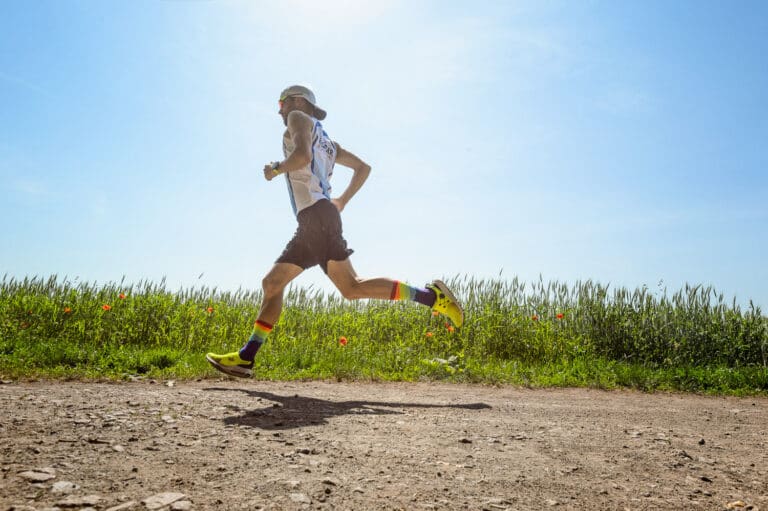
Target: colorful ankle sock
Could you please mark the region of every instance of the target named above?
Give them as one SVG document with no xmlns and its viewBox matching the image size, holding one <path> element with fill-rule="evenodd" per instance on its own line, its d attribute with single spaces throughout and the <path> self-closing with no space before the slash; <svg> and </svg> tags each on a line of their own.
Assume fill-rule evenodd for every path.
<svg viewBox="0 0 768 511">
<path fill-rule="evenodd" d="M 430 307 L 434 305 L 436 298 L 436 294 L 432 289 L 412 287 L 399 281 L 394 281 L 390 299 L 393 300 L 410 300 Z"/>
<path fill-rule="evenodd" d="M 256 354 L 273 328 L 273 325 L 260 320 L 257 320 L 254 325 L 254 328 L 248 341 L 239 352 L 239 355 L 242 360 L 251 361 L 255 359 Z"/>
</svg>

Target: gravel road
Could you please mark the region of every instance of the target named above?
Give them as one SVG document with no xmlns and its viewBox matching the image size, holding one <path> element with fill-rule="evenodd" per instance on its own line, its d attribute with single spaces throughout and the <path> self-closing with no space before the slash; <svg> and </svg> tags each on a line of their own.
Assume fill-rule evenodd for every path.
<svg viewBox="0 0 768 511">
<path fill-rule="evenodd" d="M 573 389 L 535 390 L 521 388 L 433 383 L 271 382 L 208 379 L 199 381 L 110 383 L 42 381 L 0 384 L 0 510 L 256 509 L 285 510 L 324 509 L 373 510 L 466 509 L 471 510 L 594 509 L 768 509 L 768 399 Z"/>
</svg>

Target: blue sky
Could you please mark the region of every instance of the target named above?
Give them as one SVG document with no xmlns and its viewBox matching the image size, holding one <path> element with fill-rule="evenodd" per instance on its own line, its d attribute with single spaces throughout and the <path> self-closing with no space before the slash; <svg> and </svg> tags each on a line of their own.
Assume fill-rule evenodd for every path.
<svg viewBox="0 0 768 511">
<path fill-rule="evenodd" d="M 344 212 L 345 234 L 355 253 L 352 260 L 360 276 L 387 276 L 416 283 L 458 275 L 572 281 L 590 279 L 618 286 L 678 289 L 686 283 L 712 285 L 728 298 L 768 307 L 768 176 L 768 35 L 768 3 L 756 1 L 549 1 L 545 2 L 347 1 L 34 1 L 6 0 L 0 4 L 0 229 L 0 272 L 16 277 L 53 274 L 97 282 L 166 278 L 171 288 L 204 285 L 225 289 L 256 288 L 296 226 L 283 180 L 263 181 L 261 166 L 281 157 L 282 122 L 277 114 L 277 95 L 289 83 L 310 84 L 329 115 L 324 124 L 332 137 L 373 165 L 372 177 Z M 296 284 L 331 289 L 319 268 L 302 274 Z M 351 173 L 338 167 L 333 186 L 340 194 Z"/>
</svg>

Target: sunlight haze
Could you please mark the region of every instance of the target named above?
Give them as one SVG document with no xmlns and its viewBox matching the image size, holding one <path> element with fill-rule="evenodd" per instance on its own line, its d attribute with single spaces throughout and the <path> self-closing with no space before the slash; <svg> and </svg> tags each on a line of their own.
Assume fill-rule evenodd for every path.
<svg viewBox="0 0 768 511">
<path fill-rule="evenodd" d="M 421 285 L 437 277 L 470 276 L 573 281 L 590 279 L 616 286 L 680 289 L 685 283 L 712 285 L 729 300 L 768 307 L 768 199 L 768 115 L 768 3 L 753 1 L 416 2 L 148 0 L 114 2 L 9 0 L 0 4 L 0 210 L 3 217 L 0 273 L 17 278 L 52 275 L 99 282 L 166 278 L 170 288 L 197 286 L 255 289 L 294 232 L 295 222 L 284 180 L 264 181 L 262 165 L 281 158 L 282 119 L 277 115 L 279 91 L 294 83 L 309 84 L 329 117 L 322 123 L 332 138 L 373 166 L 372 176 L 342 214 L 353 262 L 360 276 L 385 276 Z M 332 290 L 320 269 L 302 274 L 295 284 Z M 334 193 L 341 194 L 352 172 L 340 166 L 334 172 Z"/>
</svg>

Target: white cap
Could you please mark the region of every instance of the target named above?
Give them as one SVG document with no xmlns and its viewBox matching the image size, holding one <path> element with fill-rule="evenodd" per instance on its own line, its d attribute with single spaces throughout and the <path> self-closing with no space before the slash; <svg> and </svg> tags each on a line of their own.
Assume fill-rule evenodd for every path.
<svg viewBox="0 0 768 511">
<path fill-rule="evenodd" d="M 314 116 L 319 120 L 324 120 L 327 115 L 327 112 L 316 105 L 316 101 L 314 93 L 308 87 L 300 85 L 292 85 L 282 91 L 280 95 L 280 100 L 283 100 L 288 97 L 301 97 L 308 101 L 314 108 Z"/>
</svg>

